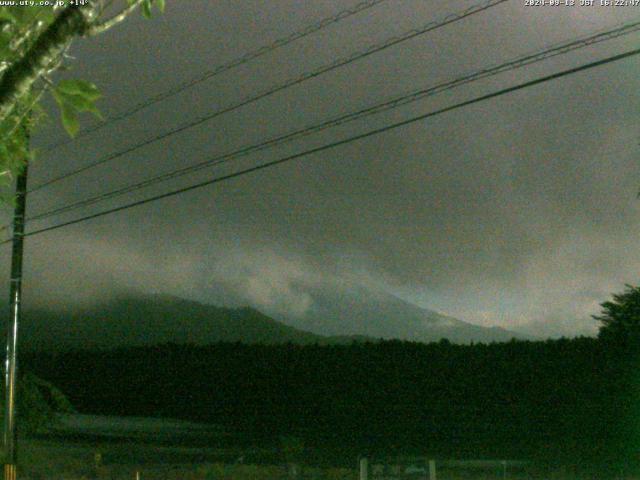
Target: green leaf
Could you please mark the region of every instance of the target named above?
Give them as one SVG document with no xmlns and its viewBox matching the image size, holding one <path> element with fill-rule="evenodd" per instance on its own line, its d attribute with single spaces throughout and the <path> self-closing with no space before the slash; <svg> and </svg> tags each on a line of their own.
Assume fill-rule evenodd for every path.
<svg viewBox="0 0 640 480">
<path fill-rule="evenodd" d="M 8 207 L 15 208 L 16 201 L 14 193 L 11 191 L 3 191 L 1 192 L 0 193 L 0 205 L 6 206 Z"/>
<path fill-rule="evenodd" d="M 143 0 L 141 6 L 142 10 L 142 14 L 147 18 L 151 18 L 151 9 L 152 3 L 151 5 L 151 0 Z"/>
<path fill-rule="evenodd" d="M 68 95 L 75 95 L 83 97 L 90 101 L 94 102 L 102 96 L 96 85 L 90 82 L 82 80 L 62 80 L 57 84 L 56 89 L 60 93 Z"/>
<path fill-rule="evenodd" d="M 100 113 L 95 105 L 95 103 L 84 97 L 79 95 L 65 94 L 67 95 L 63 95 L 63 101 L 71 106 L 79 112 L 87 111 L 92 113 L 99 117 L 101 116 Z"/>
<path fill-rule="evenodd" d="M 67 132 L 71 137 L 75 137 L 79 130 L 79 123 L 78 119 L 77 112 L 74 108 L 67 103 L 63 103 L 60 107 L 61 108 L 62 122 L 64 127 Z"/>
<path fill-rule="evenodd" d="M 53 96 L 60 107 L 63 126 L 70 136 L 74 137 L 79 130 L 78 114 L 82 112 L 90 112 L 102 120 L 102 116 L 94 103 L 101 95 L 96 86 L 90 82 L 79 80 L 62 80 L 53 90 Z"/>
<path fill-rule="evenodd" d="M 9 22 L 14 23 L 17 21 L 16 19 L 11 13 L 8 9 L 8 7 L 0 7 L 0 20 L 6 21 Z"/>
<path fill-rule="evenodd" d="M 164 13 L 165 7 L 165 0 L 155 0 L 155 3 L 158 10 L 162 13 Z"/>
<path fill-rule="evenodd" d="M 38 14 L 38 19 L 46 23 L 47 24 L 52 22 L 55 18 L 56 17 L 54 9 L 50 7 L 44 7 L 42 11 Z"/>
<path fill-rule="evenodd" d="M 45 7 L 37 7 L 31 6 L 28 8 L 24 8 L 25 4 L 21 6 L 17 6 L 9 7 L 11 13 L 18 22 L 22 25 L 28 25 L 33 19 L 35 14 L 37 14 L 40 9 Z"/>
</svg>

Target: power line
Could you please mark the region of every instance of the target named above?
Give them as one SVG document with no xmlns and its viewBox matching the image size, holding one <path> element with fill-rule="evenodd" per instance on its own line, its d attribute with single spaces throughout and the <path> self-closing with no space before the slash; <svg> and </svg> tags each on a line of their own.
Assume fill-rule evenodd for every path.
<svg viewBox="0 0 640 480">
<path fill-rule="evenodd" d="M 489 0 L 468 8 L 460 13 L 447 15 L 443 20 L 431 22 L 423 27 L 405 33 L 369 47 L 365 50 L 357 52 L 349 56 L 336 60 L 331 63 L 288 80 L 254 96 L 246 98 L 232 105 L 197 118 L 180 126 L 103 157 L 87 165 L 42 183 L 31 189 L 29 193 L 35 192 L 53 184 L 123 156 L 139 149 L 199 125 L 214 118 L 255 102 L 316 77 L 396 45 L 468 17 L 482 12 L 510 0 Z"/>
<path fill-rule="evenodd" d="M 626 154 L 637 153 L 637 145 L 633 146 L 634 145 L 630 146 L 626 146 L 621 148 L 617 148 L 608 150 L 595 152 L 599 156 L 622 155 Z M 11 237 L 0 242 L 0 247 L 7 245 L 9 245 L 11 241 Z M 0 228 L 0 231 L 8 230 L 8 226 Z"/>
<path fill-rule="evenodd" d="M 388 0 L 368 0 L 359 3 L 352 7 L 341 11 L 334 15 L 325 18 L 306 27 L 242 55 L 212 69 L 206 71 L 165 91 L 144 100 L 130 108 L 99 123 L 92 127 L 84 129 L 73 139 L 64 139 L 46 147 L 43 151 L 51 151 L 97 131 L 108 125 L 125 119 L 146 108 L 171 97 L 209 79 L 240 66 L 287 45 L 291 44 L 310 35 L 352 16 L 381 4 Z"/>
<path fill-rule="evenodd" d="M 640 29 L 640 22 L 634 22 L 617 28 L 598 33 L 569 42 L 565 42 L 538 52 L 525 55 L 504 63 L 483 69 L 431 87 L 424 89 L 354 112 L 347 114 L 256 144 L 250 145 L 196 164 L 175 170 L 123 187 L 28 217 L 28 221 L 41 220 L 59 214 L 71 211 L 145 188 L 149 186 L 227 162 L 233 159 L 270 148 L 320 131 L 417 101 L 473 82 L 561 55 L 579 49 L 636 32 Z"/>
<path fill-rule="evenodd" d="M 281 158 L 225 175 L 194 184 L 168 192 L 68 221 L 26 233 L 25 236 L 32 236 L 86 221 L 180 194 L 278 165 L 306 156 L 325 151 L 343 145 L 367 138 L 423 120 L 484 101 L 570 75 L 635 56 L 640 54 L 640 49 L 635 49 L 624 53 L 593 62 L 509 87 L 446 107 L 417 116 L 376 129 Z M 6 243 L 11 240 L 7 240 L 1 243 Z"/>
</svg>

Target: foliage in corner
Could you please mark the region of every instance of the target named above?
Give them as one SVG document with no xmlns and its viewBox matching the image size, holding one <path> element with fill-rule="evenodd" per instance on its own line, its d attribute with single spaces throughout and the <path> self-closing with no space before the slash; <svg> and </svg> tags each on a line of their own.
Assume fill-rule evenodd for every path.
<svg viewBox="0 0 640 480">
<path fill-rule="evenodd" d="M 96 85 L 86 80 L 66 79 L 55 83 L 50 77 L 57 71 L 62 69 L 69 58 L 66 54 L 74 39 L 102 34 L 123 21 L 138 8 L 145 17 L 151 17 L 153 7 L 162 13 L 165 8 L 165 0 L 95 0 L 80 6 L 73 5 L 41 6 L 0 6 L 0 192 L 4 192 L 32 156 L 28 146 L 28 136 L 44 115 L 40 105 L 45 93 L 50 92 L 59 108 L 62 126 L 71 137 L 77 136 L 80 128 L 79 115 L 86 112 L 102 118 L 96 104 L 101 95 Z M 0 193 L 0 202 L 5 204 L 11 200 L 12 195 Z"/>
</svg>

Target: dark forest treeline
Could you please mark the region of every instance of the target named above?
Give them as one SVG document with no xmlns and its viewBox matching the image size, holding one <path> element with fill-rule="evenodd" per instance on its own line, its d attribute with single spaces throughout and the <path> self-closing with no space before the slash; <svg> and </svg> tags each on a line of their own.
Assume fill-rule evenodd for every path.
<svg viewBox="0 0 640 480">
<path fill-rule="evenodd" d="M 58 386 L 80 412 L 115 415 L 150 415 L 219 423 L 258 442 L 272 443 L 279 435 L 297 435 L 309 446 L 351 457 L 366 452 L 415 452 L 450 457 L 528 458 L 560 462 L 635 463 L 640 406 L 640 356 L 628 349 L 613 349 L 592 337 L 538 342 L 515 341 L 501 344 L 453 345 L 446 341 L 430 344 L 390 341 L 337 346 L 251 345 L 222 343 L 208 346 L 177 345 L 49 354 L 31 354 L 24 357 L 24 367 Z"/>
</svg>

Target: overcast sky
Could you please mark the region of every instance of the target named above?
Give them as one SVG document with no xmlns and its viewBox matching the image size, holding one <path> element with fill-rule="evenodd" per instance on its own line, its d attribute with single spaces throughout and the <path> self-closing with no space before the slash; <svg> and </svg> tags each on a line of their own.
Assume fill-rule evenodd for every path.
<svg viewBox="0 0 640 480">
<path fill-rule="evenodd" d="M 100 302 L 121 291 L 163 292 L 215 303 L 248 304 L 268 310 L 301 311 L 310 305 L 304 287 L 354 282 L 391 292 L 407 300 L 480 325 L 496 325 L 542 335 L 595 334 L 598 305 L 628 283 L 639 284 L 640 259 L 638 129 L 640 76 L 639 57 L 635 57 L 511 94 L 233 180 L 28 239 L 25 266 L 25 302 L 29 305 L 59 305 L 71 302 Z M 640 18 L 640 7 L 528 7 L 523 0 L 515 0 L 388 49 L 186 131 L 31 195 L 28 207 L 31 215 L 220 154 L 534 51 Z M 137 16 L 103 36 L 74 43 L 72 70 L 61 75 L 93 80 L 105 94 L 99 105 L 106 117 L 240 55 L 358 3 L 354 0 L 184 1 L 168 1 L 166 13 L 147 21 Z M 379 42 L 478 3 L 469 1 L 389 0 L 302 40 L 221 75 L 70 144 L 40 155 L 30 171 L 32 186 L 283 81 Z M 524 81 L 636 48 L 640 34 L 632 34 L 464 87 L 224 165 L 152 187 L 139 193 L 30 225 L 39 228 L 323 144 Z M 63 137 L 54 109 L 50 123 L 38 133 L 33 144 L 43 146 Z M 9 247 L 1 254 L 8 274 Z"/>
</svg>

